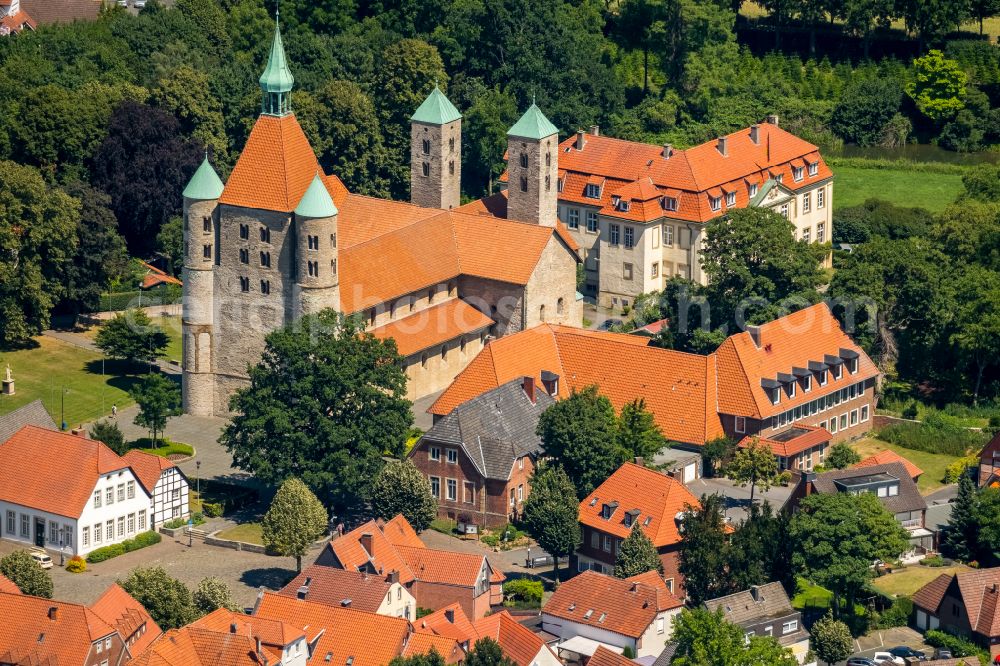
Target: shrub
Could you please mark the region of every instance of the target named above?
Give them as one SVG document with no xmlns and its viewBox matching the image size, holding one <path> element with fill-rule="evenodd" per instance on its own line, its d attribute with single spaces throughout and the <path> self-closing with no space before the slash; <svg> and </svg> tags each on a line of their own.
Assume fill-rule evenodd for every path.
<svg viewBox="0 0 1000 666">
<path fill-rule="evenodd" d="M 163 527 L 170 529 L 175 529 L 183 527 L 187 525 L 189 519 L 181 518 L 177 518 L 163 523 Z M 191 515 L 191 520 L 194 526 L 200 525 L 205 522 L 204 516 L 201 512 L 196 512 Z"/>
<path fill-rule="evenodd" d="M 85 560 L 81 556 L 77 555 L 71 558 L 66 566 L 66 571 L 73 573 L 81 573 L 86 571 L 87 565 Z"/>
<path fill-rule="evenodd" d="M 906 423 L 894 424 L 885 427 L 877 432 L 878 438 L 904 448 L 932 453 L 941 453 L 958 457 L 964 457 L 972 450 L 980 450 L 985 443 L 987 437 L 982 433 L 954 425 L 948 416 L 935 412 L 930 414 L 924 422 L 919 424 Z"/>
<path fill-rule="evenodd" d="M 939 555 L 930 555 L 923 558 L 920 562 L 921 565 L 929 567 L 941 567 L 945 566 L 945 560 Z"/>
<path fill-rule="evenodd" d="M 874 615 L 871 622 L 871 627 L 877 629 L 885 629 L 906 626 L 913 609 L 913 603 L 908 597 L 901 597 L 894 600 L 891 606 L 882 612 Z"/>
<path fill-rule="evenodd" d="M 500 543 L 500 537 L 498 534 L 490 532 L 492 533 L 485 533 L 480 536 L 480 540 L 485 544 L 493 548 L 498 547 Z"/>
<path fill-rule="evenodd" d="M 506 598 L 515 605 L 520 607 L 535 608 L 540 608 L 544 590 L 542 581 L 525 578 L 510 580 L 502 586 Z"/>
<path fill-rule="evenodd" d="M 87 563 L 94 564 L 122 555 L 126 552 L 122 543 L 118 543 L 93 550 L 87 556 Z"/>
<path fill-rule="evenodd" d="M 101 562 L 160 542 L 163 539 L 159 533 L 153 531 L 149 531 L 138 534 L 135 538 L 127 539 L 122 542 L 96 549 L 87 555 L 87 562 L 92 564 Z"/>
<path fill-rule="evenodd" d="M 945 472 L 944 481 L 947 484 L 953 484 L 958 482 L 963 475 L 967 474 L 969 469 L 978 465 L 978 457 L 973 455 L 961 458 L 948 465 Z"/>
<path fill-rule="evenodd" d="M 916 419 L 918 414 L 918 406 L 915 400 L 911 400 L 904 408 L 901 413 L 902 418 L 912 420 Z"/>
<path fill-rule="evenodd" d="M 779 484 L 783 486 L 788 486 L 793 478 L 792 472 L 789 470 L 784 470 L 778 475 L 777 479 Z"/>
<path fill-rule="evenodd" d="M 984 656 L 983 663 L 988 663 L 989 657 L 976 645 L 969 641 L 941 630 L 928 630 L 925 635 L 925 642 L 932 647 L 949 649 L 952 653 L 953 657 Z"/>
<path fill-rule="evenodd" d="M 204 515 L 210 517 L 221 517 L 224 512 L 224 503 L 217 503 L 203 502 L 202 507 Z"/>
</svg>

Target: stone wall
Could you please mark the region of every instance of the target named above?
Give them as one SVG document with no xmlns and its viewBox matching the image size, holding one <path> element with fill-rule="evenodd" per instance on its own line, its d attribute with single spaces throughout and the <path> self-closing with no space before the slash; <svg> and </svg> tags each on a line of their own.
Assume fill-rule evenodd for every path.
<svg viewBox="0 0 1000 666">
<path fill-rule="evenodd" d="M 485 330 L 478 332 L 473 332 L 411 355 L 406 358 L 407 392 L 408 399 L 413 400 L 444 390 L 484 347 L 484 338 Z M 435 325 L 429 321 L 427 325 Z"/>
<path fill-rule="evenodd" d="M 493 337 L 501 337 L 524 329 L 524 288 L 518 285 L 469 276 L 459 276 L 459 292 L 462 299 L 496 321 L 490 332 Z"/>
<path fill-rule="evenodd" d="M 461 157 L 461 119 L 441 126 L 411 122 L 411 202 L 417 205 L 432 208 L 452 209 L 460 204 Z M 428 154 L 423 151 L 423 140 L 430 141 L 430 150 Z M 423 164 L 428 164 L 429 172 L 425 177 L 423 172 Z"/>
<path fill-rule="evenodd" d="M 525 329 L 541 323 L 556 323 L 578 327 L 582 325 L 582 302 L 576 301 L 576 259 L 557 236 L 553 234 L 546 246 L 525 289 Z"/>
<path fill-rule="evenodd" d="M 558 136 L 554 135 L 538 141 L 511 136 L 508 141 L 508 170 L 509 174 L 507 219 L 526 222 L 531 222 L 546 226 L 554 227 L 556 222 L 558 183 Z M 522 155 L 527 155 L 527 167 L 522 166 L 521 159 Z M 527 188 L 524 192 L 521 187 L 522 178 L 526 179 Z"/>
</svg>

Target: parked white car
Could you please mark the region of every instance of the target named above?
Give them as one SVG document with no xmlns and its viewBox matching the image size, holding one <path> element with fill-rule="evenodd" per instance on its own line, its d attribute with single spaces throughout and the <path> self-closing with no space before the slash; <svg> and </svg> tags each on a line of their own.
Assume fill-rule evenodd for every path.
<svg viewBox="0 0 1000 666">
<path fill-rule="evenodd" d="M 48 569 L 53 567 L 53 563 L 51 557 L 43 550 L 38 548 L 34 548 L 29 551 L 29 553 L 32 559 L 39 564 L 40 567 L 44 569 Z"/>
<path fill-rule="evenodd" d="M 877 664 L 887 663 L 896 664 L 900 666 L 905 666 L 905 660 L 901 657 L 896 657 L 888 652 L 876 652 L 872 658 Z"/>
</svg>

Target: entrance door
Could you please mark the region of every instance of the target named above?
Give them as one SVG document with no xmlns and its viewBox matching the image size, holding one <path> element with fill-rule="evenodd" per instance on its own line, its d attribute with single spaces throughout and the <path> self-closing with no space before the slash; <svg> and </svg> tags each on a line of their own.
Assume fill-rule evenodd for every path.
<svg viewBox="0 0 1000 666">
<path fill-rule="evenodd" d="M 35 535 L 34 542 L 37 547 L 43 548 L 45 544 L 45 535 L 46 523 L 44 519 L 36 518 L 35 525 Z"/>
</svg>

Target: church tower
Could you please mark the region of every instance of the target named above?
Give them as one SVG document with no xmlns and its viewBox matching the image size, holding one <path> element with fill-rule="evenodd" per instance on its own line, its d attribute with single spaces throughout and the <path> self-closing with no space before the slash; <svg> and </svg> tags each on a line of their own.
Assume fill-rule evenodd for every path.
<svg viewBox="0 0 1000 666">
<path fill-rule="evenodd" d="M 294 211 L 296 232 L 297 277 L 296 284 L 299 294 L 297 316 L 316 313 L 326 308 L 340 310 L 337 235 L 338 211 L 321 176 L 317 173 Z"/>
<path fill-rule="evenodd" d="M 218 201 L 224 189 L 223 183 L 211 165 L 207 155 L 183 191 L 183 233 L 184 247 L 182 332 L 183 336 L 183 383 L 182 400 L 185 413 L 200 415 L 212 415 L 214 402 L 213 347 L 214 341 L 214 269 L 218 245 L 220 219 Z"/>
<path fill-rule="evenodd" d="M 535 223 L 542 226 L 555 227 L 557 218 L 558 175 L 558 131 L 534 103 L 508 132 L 508 202 L 507 219 Z"/>
<path fill-rule="evenodd" d="M 411 117 L 411 202 L 424 207 L 447 209 L 457 207 L 460 203 L 461 159 L 461 115 L 436 84 L 432 91 Z"/>
<path fill-rule="evenodd" d="M 259 84 L 263 94 L 262 99 L 262 115 L 281 117 L 291 114 L 290 93 L 294 84 L 294 78 L 289 69 L 280 31 L 279 16 L 276 12 L 276 27 L 267 64 L 259 80 Z"/>
</svg>

